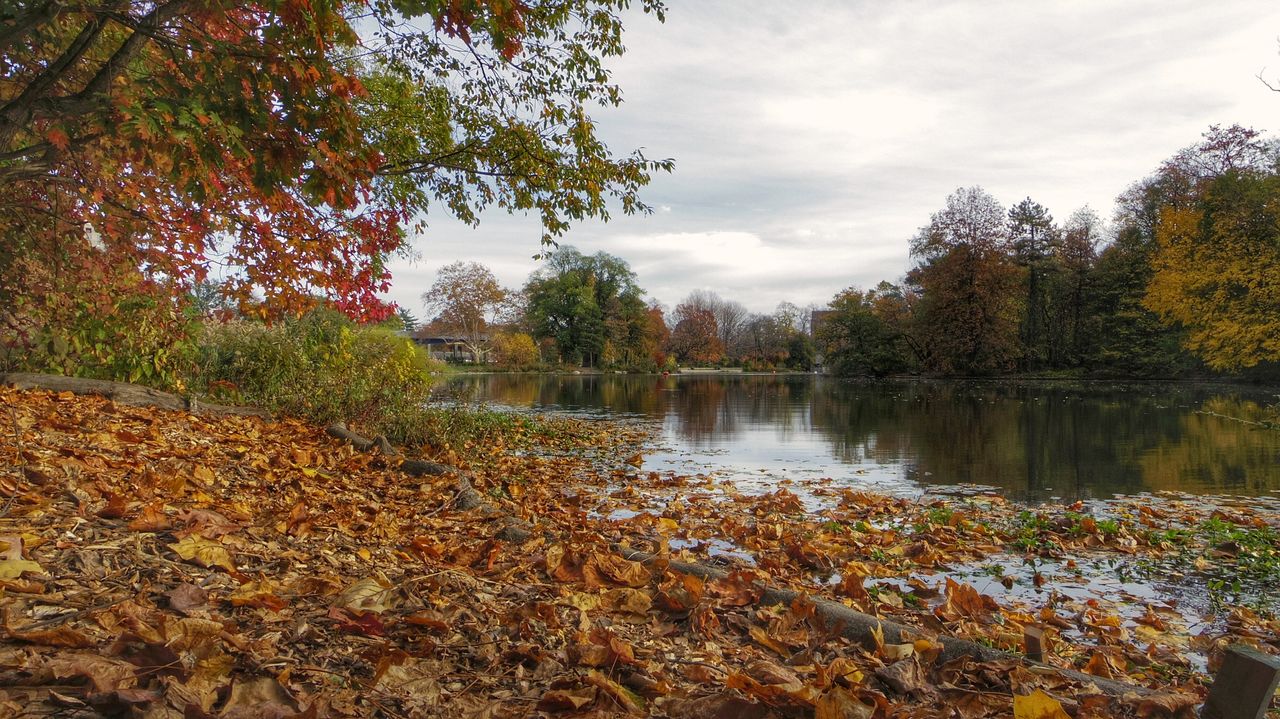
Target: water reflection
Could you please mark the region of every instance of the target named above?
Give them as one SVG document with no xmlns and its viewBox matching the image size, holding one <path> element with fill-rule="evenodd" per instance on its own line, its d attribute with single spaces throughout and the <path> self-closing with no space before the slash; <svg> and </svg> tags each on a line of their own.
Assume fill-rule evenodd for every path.
<svg viewBox="0 0 1280 719">
<path fill-rule="evenodd" d="M 874 474 L 903 484 L 948 485 L 971 483 L 995 486 L 1016 499 L 1081 498 L 1162 490 L 1220 494 L 1259 495 L 1280 489 L 1280 434 L 1216 415 L 1255 418 L 1272 395 L 1263 390 L 1179 385 L 1143 385 L 958 382 L 859 383 L 813 376 L 760 376 L 481 375 L 455 378 L 482 399 L 513 406 L 648 417 L 661 421 L 666 441 L 682 451 L 715 451 L 742 470 L 783 469 L 800 464 L 838 479 Z"/>
</svg>

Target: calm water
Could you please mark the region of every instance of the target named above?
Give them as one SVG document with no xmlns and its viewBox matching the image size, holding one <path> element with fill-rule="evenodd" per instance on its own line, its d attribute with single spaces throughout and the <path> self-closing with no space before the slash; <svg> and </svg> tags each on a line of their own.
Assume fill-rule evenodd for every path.
<svg viewBox="0 0 1280 719">
<path fill-rule="evenodd" d="M 983 484 L 1017 500 L 1080 499 L 1166 490 L 1203 494 L 1280 495 L 1280 431 L 1266 430 L 1213 415 L 1258 419 L 1280 390 L 1214 386 L 964 382 L 859 383 L 817 376 L 632 376 L 472 375 L 451 379 L 452 390 L 475 399 L 507 406 L 649 420 L 659 427 L 663 450 L 646 457 L 645 469 L 712 473 L 745 488 L 774 486 L 781 480 L 831 478 L 832 482 L 891 492 L 954 491 L 956 485 Z"/>
</svg>

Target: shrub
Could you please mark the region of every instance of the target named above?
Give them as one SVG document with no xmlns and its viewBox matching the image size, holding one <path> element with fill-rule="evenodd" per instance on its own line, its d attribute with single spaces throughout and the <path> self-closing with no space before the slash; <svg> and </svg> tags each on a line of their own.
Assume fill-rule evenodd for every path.
<svg viewBox="0 0 1280 719">
<path fill-rule="evenodd" d="M 195 325 L 183 312 L 170 287 L 145 279 L 134 267 L 106 265 L 92 255 L 77 262 L 71 258 L 44 264 L 21 258 L 0 264 L 0 371 L 25 371 L 138 383 L 169 390 L 183 390 L 183 378 L 190 369 Z M 103 290 L 109 283 L 115 291 Z"/>
<path fill-rule="evenodd" d="M 407 339 L 381 327 L 358 326 L 332 310 L 315 310 L 300 318 L 269 326 L 242 320 L 205 326 L 198 350 L 198 371 L 191 387 L 217 401 L 243 403 L 304 417 L 323 424 L 342 421 L 375 433 L 404 422 L 427 402 L 432 382 L 431 373 L 441 368 L 425 351 Z"/>
</svg>

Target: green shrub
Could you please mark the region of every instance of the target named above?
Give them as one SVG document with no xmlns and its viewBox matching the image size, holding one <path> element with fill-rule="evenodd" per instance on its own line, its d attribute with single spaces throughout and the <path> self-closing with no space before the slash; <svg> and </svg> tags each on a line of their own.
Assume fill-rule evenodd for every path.
<svg viewBox="0 0 1280 719">
<path fill-rule="evenodd" d="M 0 337 L 0 371 L 24 371 L 136 383 L 168 390 L 182 391 L 194 348 L 191 335 L 196 325 L 181 312 L 179 304 L 151 285 L 137 281 L 114 294 L 93 294 L 78 286 L 39 298 L 23 297 L 16 300 L 4 320 L 6 330 Z"/>
<path fill-rule="evenodd" d="M 382 432 L 384 427 L 402 425 L 426 404 L 433 381 L 430 374 L 441 368 L 421 347 L 383 327 L 360 327 L 332 310 L 315 310 L 300 318 L 269 326 L 244 320 L 206 325 L 200 338 L 197 373 L 191 389 L 214 400 L 252 405 L 307 418 L 322 424 L 343 421 L 372 432 Z"/>
</svg>

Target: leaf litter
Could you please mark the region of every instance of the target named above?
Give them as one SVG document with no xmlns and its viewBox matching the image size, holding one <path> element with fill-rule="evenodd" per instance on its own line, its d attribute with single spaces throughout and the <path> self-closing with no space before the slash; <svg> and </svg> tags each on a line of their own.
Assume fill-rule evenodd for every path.
<svg viewBox="0 0 1280 719">
<path fill-rule="evenodd" d="M 1125 524 L 1054 524 L 1073 509 L 1017 532 L 1001 527 L 1021 512 L 992 497 L 961 505 L 915 503 L 838 487 L 817 487 L 830 506 L 815 514 L 786 487 L 764 495 L 739 495 L 711 479 L 642 471 L 642 430 L 581 421 L 555 439 L 510 437 L 507 444 L 442 450 L 429 459 L 452 463 L 493 506 L 455 510 L 456 477 L 407 477 L 388 456 L 362 453 L 301 421 L 206 416 L 121 406 L 100 398 L 0 388 L 0 395 L 19 417 L 20 443 L 0 444 L 8 513 L 0 521 L 0 573 L 4 640 L 0 644 L 0 715 L 35 717 L 657 716 L 680 717 L 1031 717 L 1189 716 L 1205 693 L 1206 677 L 1186 655 L 1213 657 L 1230 641 L 1277 652 L 1277 624 L 1265 613 L 1237 607 L 1213 634 L 1193 634 L 1171 602 L 1149 601 L 1138 614 L 1054 592 L 1055 575 L 1038 571 L 1041 606 L 998 598 L 947 572 L 948 567 L 1017 554 L 1067 563 L 1100 553 L 1159 554 L 1161 547 L 1139 528 L 1199 510 L 1175 503 Z M 1069 677 L 1010 658 L 984 662 L 964 655 L 944 660 L 939 637 L 949 634 L 1016 651 L 1024 625 L 1057 635 L 1045 661 L 1156 690 L 1108 695 L 1087 679 Z M 761 605 L 762 583 L 828 599 L 912 628 L 902 642 L 857 644 L 822 622 L 804 596 L 786 605 Z M 701 578 L 672 568 L 677 561 L 719 562 L 731 570 L 724 578 Z M 534 527 L 521 542 L 502 541 L 503 512 Z M 1274 516 L 1235 508 L 1234 526 L 1275 526 Z M 624 557 L 623 546 L 651 552 L 658 561 L 642 563 Z"/>
</svg>

